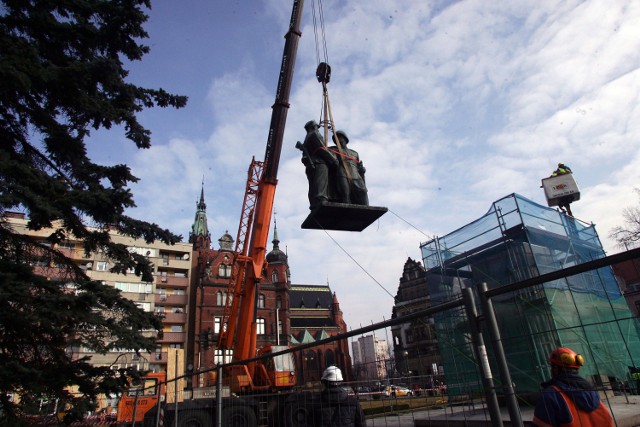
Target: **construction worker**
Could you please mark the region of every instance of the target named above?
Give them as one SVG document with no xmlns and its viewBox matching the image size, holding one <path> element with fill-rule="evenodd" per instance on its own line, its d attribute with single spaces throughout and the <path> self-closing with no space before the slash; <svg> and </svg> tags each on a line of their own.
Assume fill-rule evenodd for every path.
<svg viewBox="0 0 640 427">
<path fill-rule="evenodd" d="M 558 163 L 557 169 L 552 173 L 551 177 L 554 177 L 567 174 L 572 174 L 572 169 L 563 163 Z M 561 210 L 569 215 L 569 216 L 573 217 L 570 207 L 570 203 L 574 198 L 570 197 L 565 200 L 561 200 L 558 205 Z"/>
<path fill-rule="evenodd" d="M 335 171 L 338 167 L 338 161 L 334 153 L 328 150 L 324 143 L 324 139 L 319 131 L 319 125 L 314 121 L 308 121 L 304 127 L 307 132 L 304 142 L 301 145 L 303 153 L 302 161 L 306 168 L 306 173 L 309 184 L 308 196 L 310 204 L 310 210 L 327 203 L 329 199 L 329 178 L 331 169 L 331 175 L 335 175 Z"/>
<path fill-rule="evenodd" d="M 583 356 L 566 347 L 554 349 L 548 360 L 552 371 L 552 379 L 542 384 L 544 388 L 536 404 L 533 420 L 534 425 L 542 427 L 578 426 L 585 427 L 613 427 L 614 423 L 610 413 L 600 400 L 598 393 L 589 382 L 578 374 L 579 368 L 585 364 Z"/>
<path fill-rule="evenodd" d="M 558 166 L 556 170 L 552 173 L 552 177 L 560 175 L 572 173 L 572 172 L 571 168 L 566 165 L 562 163 L 558 163 Z"/>
<path fill-rule="evenodd" d="M 316 412 L 314 415 L 315 425 L 325 427 L 343 426 L 360 427 L 366 427 L 366 420 L 358 399 L 354 396 L 348 394 L 346 390 L 341 387 L 343 379 L 341 370 L 335 366 L 329 366 L 324 370 L 321 380 L 324 387 L 320 395 L 320 404 L 316 406 Z"/>
<path fill-rule="evenodd" d="M 366 171 L 356 151 L 348 148 L 349 139 L 346 133 L 342 130 L 338 130 L 333 137 L 334 143 L 337 144 L 329 149 L 338 157 L 340 164 L 336 172 L 336 190 L 338 202 L 342 203 L 362 205 L 369 205 L 367 190 L 364 175 Z"/>
</svg>

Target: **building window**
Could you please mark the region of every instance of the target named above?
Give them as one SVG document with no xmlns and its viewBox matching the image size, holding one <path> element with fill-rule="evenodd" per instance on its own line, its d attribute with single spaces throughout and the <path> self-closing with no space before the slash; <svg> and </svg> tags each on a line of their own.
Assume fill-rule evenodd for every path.
<svg viewBox="0 0 640 427">
<path fill-rule="evenodd" d="M 183 332 L 183 326 L 181 325 L 171 325 L 171 332 Z"/>
<path fill-rule="evenodd" d="M 216 305 L 221 306 L 225 306 L 227 302 L 227 292 L 219 291 L 216 294 Z M 233 302 L 232 301 L 232 294 L 229 299 L 229 303 Z"/>
<path fill-rule="evenodd" d="M 105 261 L 98 261 L 96 264 L 96 271 L 107 271 L 108 269 L 108 263 Z"/>
<path fill-rule="evenodd" d="M 152 293 L 153 289 L 152 285 L 149 283 L 144 283 L 122 282 L 115 282 L 115 287 L 123 292 L 127 292 L 144 294 L 148 294 Z"/>
<path fill-rule="evenodd" d="M 225 278 L 229 278 L 231 275 L 231 265 L 224 264 L 220 264 L 219 267 L 219 274 L 218 272 L 219 277 Z"/>
<path fill-rule="evenodd" d="M 276 299 L 276 307 L 277 309 L 281 309 L 282 307 L 282 300 L 281 296 L 278 296 Z"/>
<path fill-rule="evenodd" d="M 151 312 L 151 303 L 147 303 L 135 302 L 134 304 L 139 308 L 146 312 Z"/>
<path fill-rule="evenodd" d="M 220 333 L 221 329 L 221 325 L 222 319 L 221 317 L 214 317 L 214 327 L 213 332 L 216 334 Z"/>
<path fill-rule="evenodd" d="M 272 272 L 272 282 L 278 282 L 279 278 L 278 272 L 275 268 Z"/>
<path fill-rule="evenodd" d="M 231 350 L 225 350 L 225 356 L 223 360 L 223 350 L 217 349 L 216 349 L 214 353 L 214 364 L 219 364 L 226 363 L 230 362 L 233 355 L 233 351 Z"/>
<path fill-rule="evenodd" d="M 263 294 L 258 295 L 257 308 L 265 308 L 265 295 Z"/>
<path fill-rule="evenodd" d="M 265 319 L 263 318 L 259 318 L 256 320 L 257 328 L 257 334 L 259 335 L 263 335 L 266 333 L 265 330 Z"/>
<path fill-rule="evenodd" d="M 73 250 L 75 249 L 75 244 L 71 242 L 60 242 L 58 245 L 59 250 L 60 249 Z"/>
</svg>

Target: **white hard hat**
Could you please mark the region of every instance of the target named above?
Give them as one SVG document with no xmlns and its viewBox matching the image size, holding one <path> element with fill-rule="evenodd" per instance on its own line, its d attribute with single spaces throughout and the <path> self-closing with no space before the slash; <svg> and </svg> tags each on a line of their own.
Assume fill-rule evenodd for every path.
<svg viewBox="0 0 640 427">
<path fill-rule="evenodd" d="M 343 381 L 343 378 L 341 370 L 338 367 L 334 366 L 330 366 L 325 369 L 321 378 L 321 380 L 325 380 L 331 382 L 339 382 Z"/>
</svg>

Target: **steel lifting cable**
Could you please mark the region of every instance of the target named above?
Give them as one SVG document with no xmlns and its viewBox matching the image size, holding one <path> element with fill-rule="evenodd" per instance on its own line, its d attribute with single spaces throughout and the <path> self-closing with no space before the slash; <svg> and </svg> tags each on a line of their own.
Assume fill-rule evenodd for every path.
<svg viewBox="0 0 640 427">
<path fill-rule="evenodd" d="M 350 168 L 348 162 L 350 158 L 345 152 L 340 141 L 336 136 L 336 128 L 331 109 L 330 101 L 327 86 L 330 80 L 331 74 L 331 68 L 328 62 L 328 54 L 326 42 L 322 0 L 314 0 L 312 10 L 317 64 L 316 76 L 323 88 L 323 95 L 320 116 L 320 125 L 324 130 L 324 135 L 325 146 L 328 146 L 329 134 L 329 129 L 333 133 L 334 141 L 338 150 L 336 153 L 343 168 L 348 182 L 351 183 L 352 179 Z M 320 52 L 321 46 L 324 58 L 321 62 Z M 320 37 L 318 34 L 318 22 L 320 27 Z M 317 6 L 317 17 L 316 14 L 316 4 Z"/>
<path fill-rule="evenodd" d="M 326 42 L 324 22 L 322 0 L 317 0 L 317 10 L 318 15 L 316 18 L 316 0 L 313 0 L 312 12 L 313 18 L 313 23 L 314 33 L 316 52 L 316 58 L 318 65 L 322 62 L 328 63 L 328 55 L 326 46 Z M 320 60 L 320 45 L 318 37 L 318 20 L 320 24 L 321 37 L 323 54 L 324 56 L 323 61 Z"/>
</svg>

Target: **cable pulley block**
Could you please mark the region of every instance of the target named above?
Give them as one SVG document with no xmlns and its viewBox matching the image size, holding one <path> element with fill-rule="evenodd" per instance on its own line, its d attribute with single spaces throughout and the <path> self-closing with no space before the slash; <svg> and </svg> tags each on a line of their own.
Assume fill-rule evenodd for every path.
<svg viewBox="0 0 640 427">
<path fill-rule="evenodd" d="M 324 62 L 323 62 L 318 65 L 316 72 L 316 76 L 318 80 L 318 82 L 323 83 L 329 83 L 331 75 L 331 69 L 330 65 Z"/>
</svg>

